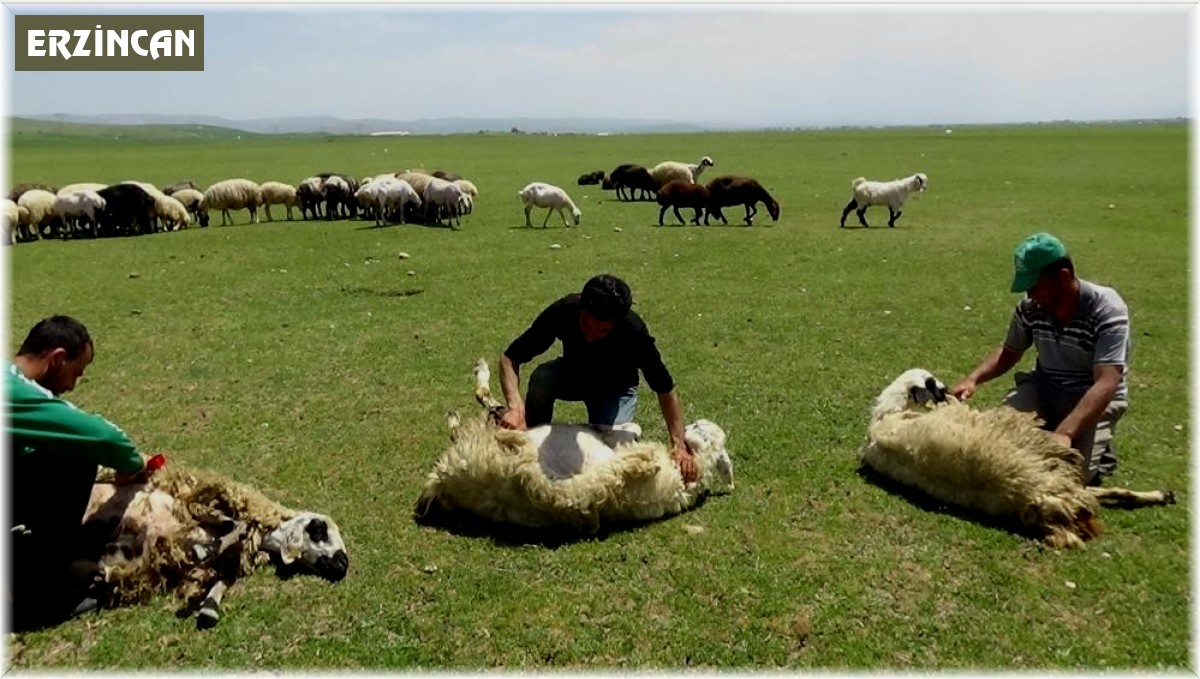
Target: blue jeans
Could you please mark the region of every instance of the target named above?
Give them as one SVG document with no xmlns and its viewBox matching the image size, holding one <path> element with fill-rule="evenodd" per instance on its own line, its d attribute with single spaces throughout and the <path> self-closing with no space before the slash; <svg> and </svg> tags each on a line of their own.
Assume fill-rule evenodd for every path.
<svg viewBox="0 0 1200 679">
<path fill-rule="evenodd" d="M 525 401 L 527 427 L 533 427 L 550 423 L 553 416 L 554 404 L 556 400 L 585 402 L 589 424 L 605 425 L 609 426 L 631 422 L 636 412 L 637 398 L 637 384 L 616 395 L 601 395 L 589 394 L 583 385 L 573 383 L 566 371 L 562 357 L 542 363 L 530 374 Z"/>
</svg>

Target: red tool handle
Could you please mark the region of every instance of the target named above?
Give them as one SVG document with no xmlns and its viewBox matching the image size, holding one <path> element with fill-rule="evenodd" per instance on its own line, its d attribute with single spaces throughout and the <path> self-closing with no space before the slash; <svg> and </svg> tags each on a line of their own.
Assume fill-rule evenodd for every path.
<svg viewBox="0 0 1200 679">
<path fill-rule="evenodd" d="M 166 458 L 161 452 L 148 459 L 146 463 L 146 472 L 153 472 L 163 467 L 166 463 Z"/>
</svg>

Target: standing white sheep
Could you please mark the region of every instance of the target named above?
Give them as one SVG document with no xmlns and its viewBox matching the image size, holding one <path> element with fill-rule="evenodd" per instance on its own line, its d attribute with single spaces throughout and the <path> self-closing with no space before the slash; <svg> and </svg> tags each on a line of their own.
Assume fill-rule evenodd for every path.
<svg viewBox="0 0 1200 679">
<path fill-rule="evenodd" d="M 455 219 L 461 226 L 461 217 L 467 209 L 469 199 L 460 186 L 450 181 L 433 177 L 426 184 L 422 196 L 427 219 L 432 218 L 436 224 L 444 216 L 453 229 Z"/>
<path fill-rule="evenodd" d="M 677 161 L 663 161 L 650 170 L 650 175 L 657 183 L 660 188 L 671 181 L 680 180 L 695 184 L 705 168 L 714 166 L 714 162 L 710 156 L 703 156 L 697 164 L 688 164 Z"/>
<path fill-rule="evenodd" d="M 476 365 L 476 398 L 489 412 L 461 423 L 456 415 L 450 417 L 452 442 L 428 477 L 414 510 L 417 518 L 429 520 L 432 512 L 465 510 L 490 521 L 536 528 L 566 526 L 593 533 L 604 523 L 652 520 L 689 510 L 708 494 L 725 494 L 733 489 L 733 466 L 725 445 L 725 432 L 711 421 L 697 420 L 685 429 L 686 442 L 695 454 L 699 477 L 686 485 L 666 445 L 658 442 L 637 442 L 638 428 L 598 428 L 584 425 L 550 424 L 523 431 L 503 429 L 491 422 L 501 405 L 490 397 L 488 364 L 481 358 Z"/>
<path fill-rule="evenodd" d="M 288 221 L 294 220 L 292 208 L 299 204 L 296 188 L 288 184 L 275 181 L 267 181 L 260 185 L 262 201 L 266 215 L 269 221 L 274 221 L 270 211 L 270 206 L 276 204 L 285 205 Z"/>
<path fill-rule="evenodd" d="M 210 186 L 204 193 L 203 206 L 205 210 L 221 210 L 222 216 L 222 227 L 233 222 L 230 210 L 247 209 L 251 219 L 251 223 L 258 223 L 257 208 L 262 202 L 261 190 L 258 184 L 248 179 L 237 178 L 222 180 Z"/>
<path fill-rule="evenodd" d="M 53 215 L 61 221 L 61 227 L 60 236 L 65 237 L 78 229 L 83 229 L 94 234 L 97 224 L 97 214 L 103 211 L 106 205 L 106 200 L 94 191 L 81 190 L 65 194 L 58 194 L 52 208 Z"/>
<path fill-rule="evenodd" d="M 195 220 L 203 227 L 208 227 L 208 213 L 203 207 L 203 195 L 199 190 L 188 188 L 174 191 L 170 196 L 180 202 L 188 211 Z"/>
<path fill-rule="evenodd" d="M 364 183 L 355 194 L 364 210 L 364 215 L 369 207 L 374 214 L 377 226 L 384 226 L 391 215 L 398 215 L 401 224 L 405 223 L 404 210 L 408 203 L 420 208 L 422 203 L 421 199 L 407 182 L 396 178 L 392 174 L 385 177 L 378 177 Z"/>
<path fill-rule="evenodd" d="M 39 237 L 45 237 L 49 234 L 44 230 L 53 224 L 54 220 L 53 206 L 57 195 L 44 190 L 34 189 L 22 193 L 17 200 L 18 205 L 25 208 L 29 214 L 27 222 L 30 226 L 32 233 Z"/>
<path fill-rule="evenodd" d="M 1097 515 L 1100 503 L 1133 506 L 1175 503 L 1171 491 L 1136 492 L 1118 488 L 1086 487 L 1083 482 L 1083 458 L 1079 452 L 1058 442 L 1051 433 L 1041 429 L 1036 415 L 1017 411 L 1007 406 L 980 411 L 958 401 L 930 372 L 915 368 L 900 375 L 878 396 L 868 429 L 869 441 L 862 451 L 861 462 L 883 475 L 947 503 L 981 512 L 995 518 L 1015 522 L 1039 533 L 1052 548 L 1078 547 L 1101 532 Z"/>
<path fill-rule="evenodd" d="M 844 209 L 841 218 L 840 227 L 845 227 L 845 220 L 850 211 L 855 210 L 862 227 L 870 227 L 865 218 L 866 209 L 873 205 L 887 205 L 889 209 L 889 227 L 895 227 L 895 222 L 901 215 L 901 208 L 911 193 L 926 190 L 927 178 L 924 173 L 917 173 L 911 176 L 886 182 L 869 181 L 862 177 L 856 178 L 852 183 L 853 196 Z"/>
<path fill-rule="evenodd" d="M 569 227 L 565 213 L 569 209 L 576 226 L 580 224 L 581 212 L 562 188 L 542 182 L 532 182 L 524 187 L 517 195 L 523 202 L 526 222 L 526 226 L 532 228 L 530 217 L 531 210 L 535 207 L 549 208 L 542 228 L 546 228 L 549 217 L 554 211 L 558 211 L 563 220 L 565 227 Z"/>
</svg>

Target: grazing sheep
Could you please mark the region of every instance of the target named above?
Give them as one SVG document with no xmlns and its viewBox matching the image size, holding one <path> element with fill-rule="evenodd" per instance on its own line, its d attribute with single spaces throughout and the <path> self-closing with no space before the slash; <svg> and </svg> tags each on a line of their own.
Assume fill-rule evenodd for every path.
<svg viewBox="0 0 1200 679">
<path fill-rule="evenodd" d="M 294 220 L 292 208 L 299 204 L 296 188 L 288 184 L 275 181 L 267 181 L 260 185 L 264 211 L 269 221 L 274 221 L 269 209 L 272 204 L 282 205 L 286 207 L 288 221 Z"/>
<path fill-rule="evenodd" d="M 187 228 L 191 223 L 191 217 L 189 211 L 181 201 L 171 196 L 166 196 L 156 201 L 156 209 L 165 229 L 173 231 Z"/>
<path fill-rule="evenodd" d="M 676 161 L 663 161 L 649 171 L 660 188 L 671 181 L 680 180 L 695 183 L 706 167 L 711 167 L 715 164 L 710 156 L 703 156 L 697 164 L 687 164 Z"/>
<path fill-rule="evenodd" d="M 204 210 L 221 210 L 222 218 L 222 226 L 232 224 L 233 220 L 229 210 L 247 209 L 250 216 L 250 223 L 258 223 L 257 208 L 262 202 L 261 190 L 258 184 L 248 179 L 237 178 L 222 180 L 212 185 L 205 190 L 203 200 Z"/>
<path fill-rule="evenodd" d="M 889 210 L 889 227 L 895 227 L 895 222 L 902 214 L 901 209 L 910 194 L 914 192 L 922 192 L 926 190 L 927 178 L 924 173 L 917 173 L 908 177 L 885 182 L 869 181 L 862 177 L 856 178 L 852 183 L 853 196 L 844 209 L 841 218 L 840 227 L 845 227 L 845 220 L 850 211 L 855 210 L 862 227 L 870 227 L 865 218 L 866 209 L 873 205 L 887 205 Z"/>
<path fill-rule="evenodd" d="M 390 216 L 397 215 L 401 224 L 405 222 L 404 209 L 409 203 L 419 207 L 422 203 L 421 199 L 407 182 L 397 179 L 390 174 L 385 177 L 373 179 L 363 184 L 356 193 L 356 197 L 364 208 L 364 214 L 372 213 L 378 227 L 386 224 Z"/>
<path fill-rule="evenodd" d="M 702 212 L 704 213 L 705 225 L 709 225 L 708 215 L 706 209 L 709 202 L 709 192 L 705 186 L 682 180 L 675 180 L 668 183 L 657 192 L 657 203 L 661 206 L 658 222 L 659 226 L 663 226 L 665 212 L 670 206 L 682 225 L 686 223 L 679 211 L 679 207 L 689 207 L 695 209 L 695 216 L 691 223 L 698 225 Z"/>
<path fill-rule="evenodd" d="M 434 177 L 426 184 L 422 197 L 427 219 L 431 218 L 436 224 L 444 216 L 453 229 L 455 219 L 459 220 L 457 224 L 461 225 L 461 217 L 467 210 L 470 199 L 460 186 L 453 182 Z"/>
<path fill-rule="evenodd" d="M 46 191 L 52 193 L 57 193 L 58 190 L 51 186 L 43 183 L 36 183 L 24 183 L 16 185 L 9 193 L 7 198 L 15 203 L 19 201 L 20 196 L 26 192 L 34 189 Z"/>
<path fill-rule="evenodd" d="M 517 195 L 523 202 L 526 221 L 526 226 L 532 228 L 530 217 L 531 210 L 535 207 L 549 208 L 543 224 L 544 229 L 552 212 L 558 211 L 564 222 L 565 228 L 571 226 L 567 221 L 566 212 L 569 208 L 576 226 L 580 224 L 581 212 L 562 188 L 545 183 L 533 182 L 524 187 Z"/>
<path fill-rule="evenodd" d="M 166 222 L 176 214 L 175 207 L 167 202 L 168 196 L 153 185 L 149 183 L 131 180 L 128 180 L 120 183 L 125 184 L 133 184 L 139 186 L 153 198 L 155 202 L 153 230 L 158 231 L 159 223 L 163 224 L 163 230 L 167 229 Z"/>
<path fill-rule="evenodd" d="M 198 222 L 201 227 L 208 227 L 209 221 L 207 210 L 203 206 L 203 194 L 198 190 L 185 188 L 176 191 L 169 196 L 174 198 L 184 205 L 194 220 Z"/>
<path fill-rule="evenodd" d="M 93 191 L 97 192 L 108 186 L 107 184 L 88 182 L 69 184 L 61 188 L 55 194 L 61 196 L 80 191 Z"/>
<path fill-rule="evenodd" d="M 185 180 L 168 185 L 162 189 L 162 193 L 169 196 L 185 189 L 198 190 L 198 186 L 193 180 Z"/>
<path fill-rule="evenodd" d="M 396 178 L 406 181 L 414 190 L 419 195 L 423 196 L 426 185 L 433 179 L 433 176 L 417 170 L 405 170 L 394 174 Z"/>
<path fill-rule="evenodd" d="M 77 232 L 88 233 L 94 235 L 98 224 L 98 216 L 105 208 L 106 202 L 96 191 L 77 191 L 68 194 L 56 196 L 52 209 L 55 216 L 60 220 L 61 228 L 57 235 L 64 238 Z"/>
<path fill-rule="evenodd" d="M 505 430 L 494 424 L 503 408 L 490 396 L 488 363 L 481 358 L 476 366 L 476 398 L 489 412 L 461 423 L 456 415 L 450 417 L 451 443 L 428 477 L 413 511 L 418 519 L 431 519 L 431 512 L 465 510 L 490 521 L 536 528 L 568 526 L 594 534 L 603 523 L 652 520 L 690 510 L 706 495 L 728 493 L 733 487 L 733 470 L 721 427 L 701 419 L 687 426 L 684 437 L 695 454 L 699 477 L 686 485 L 668 447 L 658 442 L 638 442 L 636 427 L 609 428 L 564 424 L 545 425 L 525 431 Z"/>
<path fill-rule="evenodd" d="M 309 571 L 335 583 L 345 577 L 350 563 L 337 525 L 326 516 L 288 509 L 250 487 L 209 471 L 165 468 L 141 484 L 114 485 L 103 477 L 94 485 L 82 528 L 97 556 L 90 565 L 98 575 L 101 606 L 113 607 L 146 602 L 157 593 L 171 593 L 183 601 L 187 611 L 197 613 L 197 625 L 202 628 L 214 626 L 220 619 L 220 601 L 228 587 L 260 566 L 274 562 L 281 573 Z"/>
<path fill-rule="evenodd" d="M 478 197 L 479 191 L 475 184 L 469 180 L 459 179 L 452 182 L 460 187 L 467 199 L 466 204 L 466 209 L 464 214 L 472 214 L 474 199 Z"/>
<path fill-rule="evenodd" d="M 16 201 L 18 206 L 26 208 L 29 214 L 27 221 L 34 234 L 38 237 L 46 237 L 48 234 L 47 230 L 56 222 L 53 208 L 56 198 L 56 194 L 40 189 L 29 189 L 21 194 Z"/>
<path fill-rule="evenodd" d="M 633 164 L 623 164 L 618 166 L 602 180 L 602 189 L 607 190 L 615 189 L 618 200 L 635 200 L 634 193 L 636 189 L 639 193 L 638 199 L 654 199 L 661 185 L 644 166 Z M 623 192 L 628 188 L 628 196 Z"/>
<path fill-rule="evenodd" d="M 1101 526 L 1096 515 L 1100 504 L 1141 505 L 1175 503 L 1171 491 L 1142 493 L 1115 488 L 1086 487 L 1083 482 L 1083 459 L 1079 452 L 1058 442 L 1051 433 L 1041 429 L 1036 414 L 1020 412 L 1006 406 L 979 411 L 947 394 L 945 385 L 926 370 L 915 369 L 904 372 L 879 395 L 871 416 L 868 444 L 862 450 L 861 460 L 865 465 L 905 486 L 914 487 L 939 500 L 1005 520 L 1013 520 L 1044 535 L 1045 542 L 1054 548 L 1077 547 L 1100 533 Z"/>
<path fill-rule="evenodd" d="M 7 199 L 0 199 L 0 238 L 4 245 L 13 245 L 16 241 L 18 230 L 21 221 L 20 214 L 21 208 L 14 201 Z"/>
<path fill-rule="evenodd" d="M 302 213 L 302 219 L 308 220 L 310 211 L 314 220 L 320 218 L 320 205 L 324 200 L 324 181 L 321 177 L 311 176 L 301 181 L 297 186 L 297 197 Z"/>
<path fill-rule="evenodd" d="M 593 185 L 600 184 L 604 178 L 605 174 L 603 170 L 597 170 L 597 171 L 586 173 L 580 176 L 577 180 L 577 185 Z"/>
<path fill-rule="evenodd" d="M 108 186 L 95 192 L 105 201 L 105 207 L 100 216 L 96 236 L 109 236 L 147 234 L 152 232 L 152 224 L 156 214 L 156 200 L 140 185 L 123 183 Z"/>
<path fill-rule="evenodd" d="M 710 198 L 706 216 L 712 215 L 720 219 L 723 224 L 728 224 L 722 212 L 723 206 L 744 205 L 746 210 L 745 223 L 751 226 L 753 218 L 757 213 L 757 202 L 763 202 L 773 221 L 778 221 L 780 210 L 778 202 L 774 200 L 759 182 L 749 177 L 720 176 L 706 184 Z"/>
<path fill-rule="evenodd" d="M 360 184 L 351 176 L 339 173 L 323 172 L 314 175 L 324 181 L 323 188 L 323 194 L 326 206 L 326 220 L 342 217 L 343 211 L 346 218 L 351 219 L 357 215 L 357 202 L 354 196 Z"/>
</svg>

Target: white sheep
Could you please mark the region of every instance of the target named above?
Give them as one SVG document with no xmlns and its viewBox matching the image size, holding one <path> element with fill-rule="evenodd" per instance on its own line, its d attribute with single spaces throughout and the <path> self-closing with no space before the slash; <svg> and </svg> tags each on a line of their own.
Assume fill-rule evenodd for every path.
<svg viewBox="0 0 1200 679">
<path fill-rule="evenodd" d="M 912 369 L 899 376 L 878 396 L 868 429 L 869 441 L 860 453 L 863 464 L 902 485 L 912 487 L 945 502 L 1019 524 L 1038 533 L 1052 548 L 1079 547 L 1101 531 L 1097 514 L 1100 503 L 1133 506 L 1175 503 L 1174 494 L 1169 491 L 1138 492 L 1117 488 L 1086 487 L 1083 482 L 1083 458 L 1079 452 L 1058 442 L 1050 432 L 1043 430 L 1035 414 L 1020 412 L 1006 406 L 978 411 L 947 393 L 945 385 L 924 369 Z"/>
<path fill-rule="evenodd" d="M 258 184 L 248 179 L 237 178 L 222 180 L 208 187 L 204 193 L 203 204 L 204 210 L 221 210 L 222 216 L 222 227 L 233 222 L 229 210 L 248 209 L 252 223 L 258 223 L 257 208 L 262 202 L 261 190 Z"/>
<path fill-rule="evenodd" d="M 165 229 L 173 231 L 187 228 L 191 223 L 191 216 L 187 207 L 178 199 L 172 196 L 164 196 L 156 200 L 156 209 Z"/>
<path fill-rule="evenodd" d="M 63 230 L 60 235 L 64 236 L 86 225 L 86 230 L 94 232 L 98 224 L 97 215 L 105 209 L 106 200 L 94 191 L 86 190 L 80 190 L 65 194 L 60 193 L 56 196 L 52 209 L 54 216 L 61 220 Z"/>
<path fill-rule="evenodd" d="M 850 211 L 855 210 L 862 227 L 870 227 L 865 218 L 866 209 L 873 205 L 887 205 L 889 209 L 889 227 L 895 227 L 895 222 L 901 215 L 901 208 L 911 193 L 925 191 L 927 186 L 927 176 L 923 173 L 917 173 L 908 177 L 885 182 L 870 181 L 860 176 L 852 182 L 852 198 L 843 210 L 840 226 L 845 228 L 845 220 Z"/>
<path fill-rule="evenodd" d="M 273 221 L 269 206 L 277 204 L 286 206 L 287 220 L 293 221 L 292 208 L 299 204 L 296 188 L 288 184 L 275 181 L 267 181 L 260 185 L 262 204 L 268 220 Z"/>
<path fill-rule="evenodd" d="M 594 534 L 603 523 L 652 520 L 689 510 L 708 494 L 725 494 L 733 489 L 733 466 L 725 445 L 725 432 L 711 421 L 699 420 L 687 426 L 684 437 L 696 456 L 699 477 L 686 485 L 666 445 L 636 440 L 641 431 L 634 425 L 615 429 L 566 424 L 545 425 L 525 431 L 501 429 L 494 422 L 503 407 L 490 396 L 488 363 L 481 358 L 476 365 L 476 397 L 489 413 L 463 422 L 455 415 L 450 416 L 451 444 L 428 476 L 414 510 L 419 519 L 430 520 L 433 511 L 465 510 L 490 521 L 536 528 L 568 526 Z"/>
<path fill-rule="evenodd" d="M 431 180 L 436 178 L 431 175 L 419 170 L 406 170 L 395 173 L 394 177 L 406 181 L 414 190 L 418 195 L 423 196 L 425 187 Z"/>
<path fill-rule="evenodd" d="M 373 178 L 361 186 L 355 195 L 365 212 L 368 208 L 374 213 L 377 226 L 385 226 L 389 215 L 398 215 L 400 223 L 405 223 L 404 210 L 406 204 L 412 204 L 417 207 L 421 206 L 422 200 L 407 182 L 396 178 L 392 174 L 384 177 Z"/>
<path fill-rule="evenodd" d="M 53 207 L 57 195 L 44 190 L 34 189 L 25 192 L 20 195 L 17 201 L 18 206 L 23 207 L 28 211 L 29 215 L 26 222 L 29 226 L 32 235 L 36 237 L 45 237 L 49 234 L 44 230 L 53 224 L 54 220 Z"/>
<path fill-rule="evenodd" d="M 660 188 L 673 180 L 681 180 L 691 183 L 696 183 L 700 175 L 705 168 L 714 166 L 714 162 L 710 156 L 703 156 L 697 164 L 688 164 L 676 161 L 663 161 L 650 170 L 650 174 Z"/>
<path fill-rule="evenodd" d="M 90 545 L 100 557 L 98 561 L 78 565 L 98 573 L 99 595 L 104 608 L 145 602 L 157 593 L 172 593 L 184 602 L 186 611 L 198 613 L 197 626 L 210 627 L 218 622 L 220 601 L 229 586 L 267 562 L 275 562 L 282 572 L 311 572 L 335 583 L 346 576 L 349 564 L 345 546 L 335 522 L 325 516 L 288 509 L 250 487 L 213 472 L 167 467 L 150 477 L 148 483 L 115 485 L 107 479 L 112 470 L 103 470 L 93 489 L 84 519 L 83 532 L 104 544 Z"/>
<path fill-rule="evenodd" d="M 440 178 L 431 177 L 425 186 L 422 195 L 426 218 L 432 218 L 434 222 L 438 222 L 444 216 L 453 229 L 455 219 L 461 226 L 461 216 L 467 209 L 469 199 L 461 187 L 454 183 Z"/>
<path fill-rule="evenodd" d="M 3 220 L 0 224 L 0 237 L 4 245 L 10 245 L 16 242 L 17 235 L 20 222 L 20 207 L 13 201 L 6 198 L 0 200 L 0 218 Z"/>
<path fill-rule="evenodd" d="M 203 194 L 199 191 L 195 189 L 185 188 L 176 191 L 169 196 L 179 201 L 188 211 L 195 220 L 203 227 L 208 227 L 208 216 L 207 212 L 203 207 Z"/>
<path fill-rule="evenodd" d="M 61 188 L 55 194 L 61 196 L 80 191 L 99 191 L 107 187 L 107 184 L 88 182 L 69 184 Z"/>
<path fill-rule="evenodd" d="M 479 191 L 474 183 L 464 179 L 459 179 L 452 182 L 460 187 L 467 199 L 465 214 L 470 214 L 473 210 L 474 199 L 478 197 Z"/>
<path fill-rule="evenodd" d="M 530 217 L 531 210 L 535 207 L 549 208 L 542 228 L 546 228 L 549 217 L 554 211 L 558 211 L 564 222 L 564 226 L 569 227 L 565 213 L 569 209 L 576 226 L 580 224 L 581 212 L 563 189 L 550 184 L 539 182 L 532 182 L 524 187 L 517 195 L 523 202 L 526 221 L 526 226 L 532 228 Z"/>
</svg>

